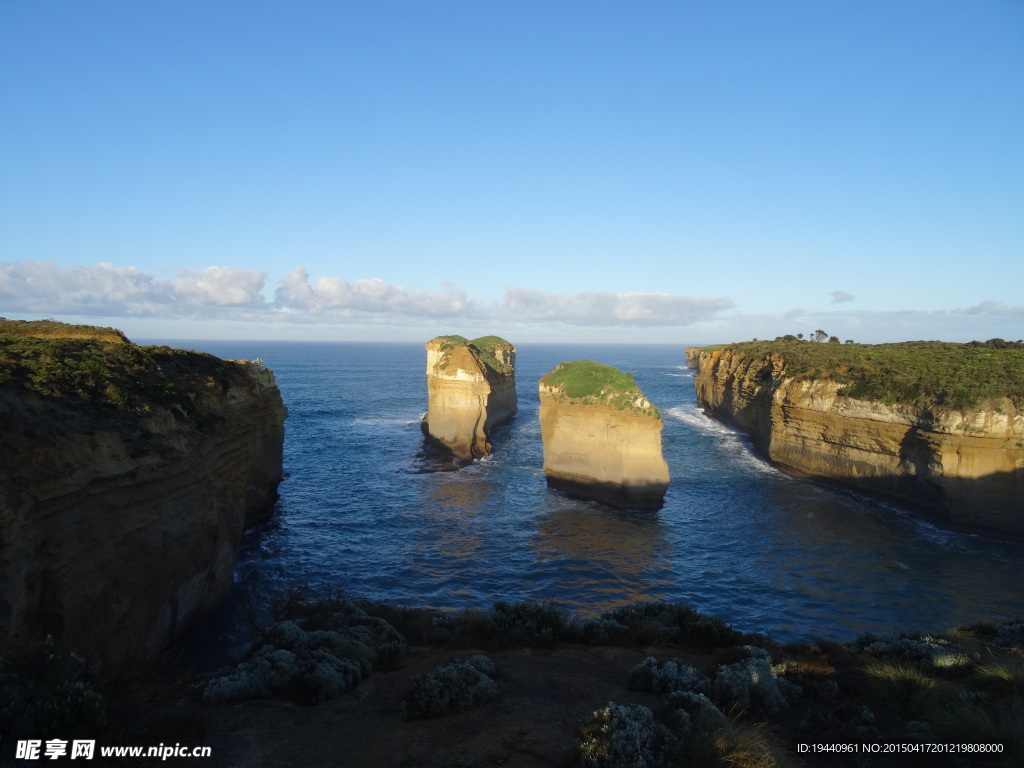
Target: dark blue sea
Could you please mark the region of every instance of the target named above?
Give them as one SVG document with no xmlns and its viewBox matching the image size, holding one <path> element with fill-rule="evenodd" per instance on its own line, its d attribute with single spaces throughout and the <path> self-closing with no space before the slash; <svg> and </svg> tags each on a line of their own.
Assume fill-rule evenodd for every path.
<svg viewBox="0 0 1024 768">
<path fill-rule="evenodd" d="M 680 601 L 723 618 L 740 630 L 765 632 L 782 641 L 848 640 L 865 631 L 937 630 L 985 619 L 1004 620 L 1024 615 L 1024 544 L 940 529 L 896 505 L 787 476 L 754 454 L 746 437 L 700 413 L 682 346 L 517 344 L 518 416 L 495 436 L 493 456 L 458 471 L 427 474 L 414 472 L 422 442 L 419 424 L 426 407 L 425 352 L 421 343 L 181 342 L 169 343 L 232 358 L 261 358 L 273 369 L 288 411 L 281 497 L 273 520 L 245 534 L 237 568 L 235 595 L 223 614 L 207 627 L 222 647 L 230 646 L 239 610 L 279 586 L 298 583 L 340 585 L 349 594 L 402 606 L 487 607 L 495 600 L 553 600 L 569 612 L 585 618 L 633 601 Z M 629 371 L 665 418 L 663 445 L 672 480 L 661 511 L 613 511 L 548 490 L 543 476 L 537 380 L 560 362 L 585 357 Z"/>
</svg>

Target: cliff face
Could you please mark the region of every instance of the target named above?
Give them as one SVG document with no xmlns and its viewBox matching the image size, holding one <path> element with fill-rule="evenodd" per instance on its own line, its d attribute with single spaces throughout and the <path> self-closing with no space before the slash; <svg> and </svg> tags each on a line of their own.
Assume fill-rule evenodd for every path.
<svg viewBox="0 0 1024 768">
<path fill-rule="evenodd" d="M 428 410 L 421 424 L 426 441 L 433 447 L 467 461 L 491 454 L 490 436 L 495 428 L 510 421 L 517 412 L 517 398 L 515 386 L 515 349 L 510 343 L 497 337 L 485 337 L 471 341 L 455 336 L 441 336 L 426 343 L 427 365 Z"/>
<path fill-rule="evenodd" d="M 975 526 L 1024 535 L 1024 418 L 1007 398 L 968 410 L 937 410 L 907 405 L 891 405 L 839 396 L 840 383 L 828 378 L 810 380 L 787 376 L 785 364 L 776 355 L 754 358 L 727 349 L 702 353 L 695 383 L 699 405 L 710 414 L 747 432 L 757 448 L 775 462 L 794 471 L 914 502 L 955 524 Z"/>
<path fill-rule="evenodd" d="M 548 485 L 574 496 L 595 500 L 613 507 L 628 508 L 661 508 L 669 480 L 669 471 L 662 454 L 661 437 L 663 422 L 660 415 L 634 384 L 618 389 L 599 385 L 590 388 L 593 394 L 585 394 L 588 388 L 574 389 L 573 382 L 559 381 L 559 376 L 580 363 L 599 366 L 589 361 L 563 364 L 541 379 L 539 386 L 541 426 L 544 456 L 543 466 Z M 620 376 L 619 372 L 605 365 L 595 370 L 607 369 Z"/>
<path fill-rule="evenodd" d="M 270 515 L 282 469 L 283 425 L 286 413 L 272 373 L 259 363 L 228 362 L 202 354 L 94 344 L 88 347 L 61 347 L 0 374 L 0 608 L 0 635 L 25 641 L 50 633 L 85 654 L 104 659 L 152 657 L 191 622 L 226 598 L 232 586 L 237 547 L 245 526 Z M 110 360 L 135 360 L 135 388 L 123 389 Z"/>
<path fill-rule="evenodd" d="M 685 350 L 686 365 L 690 368 L 699 368 L 699 359 L 702 347 L 687 347 Z"/>
</svg>

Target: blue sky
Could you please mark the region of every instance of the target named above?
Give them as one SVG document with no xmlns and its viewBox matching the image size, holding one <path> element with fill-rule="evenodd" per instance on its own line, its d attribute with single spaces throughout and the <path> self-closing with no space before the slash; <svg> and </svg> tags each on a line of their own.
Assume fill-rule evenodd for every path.
<svg viewBox="0 0 1024 768">
<path fill-rule="evenodd" d="M 47 317 L 121 327 L 132 337 L 421 341 L 439 333 L 497 333 L 515 341 L 613 341 L 701 343 L 824 330 L 857 340 L 1024 338 L 1024 5 L 1017 0 L 637 2 L 257 2 L 0 0 L 0 316 Z"/>
</svg>

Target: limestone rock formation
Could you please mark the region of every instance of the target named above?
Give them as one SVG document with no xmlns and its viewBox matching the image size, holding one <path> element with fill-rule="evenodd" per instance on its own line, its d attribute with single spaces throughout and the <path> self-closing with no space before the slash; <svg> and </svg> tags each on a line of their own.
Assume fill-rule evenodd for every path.
<svg viewBox="0 0 1024 768">
<path fill-rule="evenodd" d="M 185 627 L 226 598 L 232 586 L 237 547 L 245 525 L 269 516 L 281 477 L 285 409 L 272 372 L 258 362 L 226 361 L 201 353 L 84 339 L 39 339 L 8 335 L 0 326 L 0 637 L 29 641 L 50 634 L 95 659 L 151 658 Z"/>
<path fill-rule="evenodd" d="M 699 359 L 702 347 L 687 347 L 685 350 L 686 365 L 690 368 L 699 368 Z"/>
<path fill-rule="evenodd" d="M 669 482 L 669 471 L 662 454 L 661 435 L 663 421 L 659 412 L 644 396 L 630 374 L 593 361 L 582 360 L 562 363 L 540 380 L 540 416 L 544 455 L 544 472 L 549 486 L 574 496 L 594 500 L 618 508 L 661 508 Z"/>
<path fill-rule="evenodd" d="M 426 344 L 427 366 L 428 410 L 422 422 L 422 430 L 428 446 L 466 461 L 489 455 L 492 449 L 490 439 L 495 428 L 512 420 L 517 411 L 517 398 L 515 386 L 515 349 L 510 343 L 496 336 L 487 336 L 470 341 L 460 336 L 438 336 Z"/>
<path fill-rule="evenodd" d="M 695 384 L 699 406 L 708 413 L 747 432 L 758 450 L 776 463 L 795 472 L 910 501 L 952 524 L 1024 535 L 1024 416 L 1008 398 L 964 409 L 924 407 L 907 404 L 887 404 L 840 395 L 843 385 L 832 378 L 793 376 L 780 354 L 752 355 L 734 346 L 702 352 Z"/>
</svg>

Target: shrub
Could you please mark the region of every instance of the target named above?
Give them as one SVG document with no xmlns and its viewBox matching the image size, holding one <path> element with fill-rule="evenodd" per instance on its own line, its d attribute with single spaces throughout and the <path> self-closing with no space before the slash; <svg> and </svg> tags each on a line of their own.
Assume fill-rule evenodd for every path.
<svg viewBox="0 0 1024 768">
<path fill-rule="evenodd" d="M 677 643 L 700 648 L 715 648 L 736 644 L 744 636 L 719 618 L 705 615 L 686 605 L 675 603 L 651 603 L 639 602 L 615 609 L 602 615 L 602 619 L 626 626 L 637 640 L 662 644 Z"/>
<path fill-rule="evenodd" d="M 272 614 L 304 616 L 308 627 L 328 627 L 308 630 L 292 620 L 279 621 L 266 631 L 248 658 L 211 676 L 203 690 L 203 697 L 212 701 L 233 701 L 272 696 L 283 696 L 297 700 L 319 702 L 337 697 L 358 685 L 375 666 L 394 666 L 405 651 L 406 640 L 383 619 L 370 616 L 355 603 L 309 602 L 295 598 L 295 593 L 283 593 L 281 601 L 275 600 Z M 327 603 L 338 609 L 329 614 L 322 611 Z"/>
<path fill-rule="evenodd" d="M 106 697 L 99 693 L 82 657 L 58 649 L 52 637 L 18 652 L 10 652 L 0 657 L 0 744 L 8 755 L 13 754 L 13 740 L 34 737 L 52 738 L 54 734 L 60 734 L 61 738 L 92 735 L 107 722 L 108 703 Z"/>
<path fill-rule="evenodd" d="M 586 768 L 670 768 L 679 749 L 680 741 L 667 727 L 655 720 L 651 709 L 638 705 L 620 706 L 611 701 L 607 706 L 594 712 L 594 720 L 584 728 L 579 743 L 579 761 Z"/>
<path fill-rule="evenodd" d="M 940 637 L 906 634 L 882 636 L 866 633 L 852 643 L 852 648 L 867 656 L 877 659 L 890 659 L 914 665 L 923 670 L 928 670 L 940 667 L 955 667 L 967 665 L 972 661 L 962 646 Z"/>
<path fill-rule="evenodd" d="M 454 661 L 436 668 L 431 672 L 414 677 L 403 703 L 403 715 L 408 719 L 422 719 L 435 718 L 481 706 L 497 696 L 499 688 L 493 679 L 495 672 L 494 664 L 487 656 L 477 654 L 464 661 Z"/>
<path fill-rule="evenodd" d="M 1024 620 L 1017 620 L 997 625 L 996 629 L 994 641 L 998 646 L 1009 647 L 1024 648 Z"/>
<path fill-rule="evenodd" d="M 711 686 L 715 699 L 729 707 L 734 707 L 743 710 L 753 705 L 758 705 L 766 714 L 775 714 L 786 708 L 790 701 L 802 696 L 802 690 L 797 686 L 776 676 L 768 660 L 761 657 L 755 657 L 733 664 L 720 666 L 716 671 Z"/>
<path fill-rule="evenodd" d="M 685 690 L 679 690 L 667 694 L 664 698 L 665 702 L 673 709 L 686 712 L 690 721 L 698 731 L 712 732 L 726 725 L 727 719 L 720 709 L 703 693 L 697 693 Z"/>
<path fill-rule="evenodd" d="M 629 672 L 627 679 L 627 688 L 655 693 L 670 693 L 678 691 L 702 692 L 707 690 L 710 683 L 709 678 L 677 658 L 660 665 L 655 658 L 649 656 Z"/>
<path fill-rule="evenodd" d="M 562 638 L 569 624 L 564 614 L 551 602 L 536 603 L 532 602 L 509 603 L 504 601 L 498 601 L 493 604 L 492 610 L 486 620 L 486 629 L 491 640 L 496 640 L 501 644 L 512 644 L 519 643 L 549 645 Z"/>
</svg>

